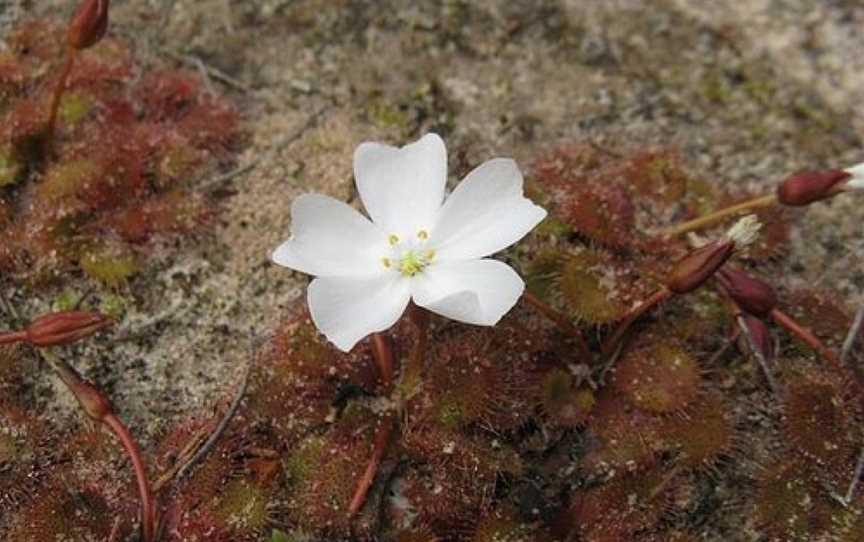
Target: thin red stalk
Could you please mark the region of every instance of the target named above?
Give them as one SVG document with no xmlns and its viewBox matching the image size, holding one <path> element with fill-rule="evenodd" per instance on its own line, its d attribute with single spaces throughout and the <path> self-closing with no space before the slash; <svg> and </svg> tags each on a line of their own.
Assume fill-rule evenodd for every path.
<svg viewBox="0 0 864 542">
<path fill-rule="evenodd" d="M 608 356 L 612 353 L 623 336 L 635 320 L 646 312 L 664 301 L 673 294 L 672 292 L 664 288 L 656 292 L 650 297 L 631 310 L 619 324 L 612 334 L 604 342 L 601 351 L 604 356 Z"/>
<path fill-rule="evenodd" d="M 790 316 L 782 311 L 776 308 L 771 311 L 772 318 L 780 325 L 798 337 L 817 352 L 820 356 L 831 364 L 836 371 L 843 372 L 843 367 L 838 357 L 829 349 L 810 331 L 801 325 Z"/>
<path fill-rule="evenodd" d="M 353 517 L 362 508 L 379 469 L 381 463 L 386 453 L 391 434 L 403 411 L 406 394 L 405 390 L 401 390 L 397 406 L 397 417 L 395 421 L 387 420 L 385 424 L 379 427 L 375 436 L 372 454 L 365 470 L 358 482 L 348 508 L 349 517 Z M 413 390 L 418 385 L 422 372 L 426 349 L 429 315 L 425 310 L 412 305 L 408 310 L 408 317 L 415 327 L 416 335 L 414 345 L 407 361 L 403 366 L 400 383 L 406 384 L 409 390 Z M 373 346 L 376 351 L 376 361 L 380 367 L 389 365 L 392 371 L 393 362 L 392 351 L 385 339 L 375 334 L 373 338 Z M 386 372 L 382 371 L 382 379 Z"/>
<path fill-rule="evenodd" d="M 356 515 L 364 505 L 368 493 L 372 486 L 378 470 L 387 450 L 387 445 L 389 441 L 394 425 L 392 420 L 387 419 L 377 430 L 374 440 L 374 444 L 372 455 L 362 476 L 358 481 L 356 488 L 348 509 L 349 517 Z"/>
<path fill-rule="evenodd" d="M 46 149 L 50 149 L 53 140 L 57 115 L 59 110 L 60 102 L 66 86 L 70 72 L 77 54 L 77 49 L 71 47 L 67 47 L 66 52 L 66 59 L 59 79 L 53 93 L 47 126 L 45 145 Z"/>
<path fill-rule="evenodd" d="M 409 389 L 414 388 L 419 384 L 425 364 L 425 356 L 427 348 L 427 334 L 429 323 L 429 314 L 426 310 L 416 306 L 410 306 L 408 315 L 410 320 L 414 325 L 416 333 L 414 346 L 403 369 L 402 382 L 407 385 Z"/>
<path fill-rule="evenodd" d="M 857 393 L 861 396 L 864 396 L 864 386 L 856 375 L 849 371 L 836 354 L 828 348 L 811 332 L 796 321 L 790 316 L 780 310 L 775 308 L 771 313 L 772 318 L 780 325 L 798 337 L 812 348 L 840 374 L 848 376 Z"/>
<path fill-rule="evenodd" d="M 142 508 L 142 521 L 143 538 L 145 542 L 153 542 L 156 518 L 155 513 L 155 503 L 150 488 L 145 465 L 138 445 L 133 436 L 115 414 L 111 413 L 102 418 L 102 422 L 109 427 L 120 441 L 131 460 L 137 481 Z"/>
<path fill-rule="evenodd" d="M 17 332 L 11 332 L 0 334 L 0 344 L 7 344 L 26 341 L 27 339 L 27 331 L 19 331 Z"/>
<path fill-rule="evenodd" d="M 371 338 L 372 342 L 374 358 L 378 368 L 383 386 L 386 388 L 392 383 L 394 371 L 394 358 L 390 339 L 382 333 L 373 333 Z"/>
<path fill-rule="evenodd" d="M 526 290 L 522 296 L 523 300 L 541 314 L 551 321 L 565 334 L 575 340 L 581 356 L 585 362 L 591 363 L 593 356 L 581 332 L 575 327 L 567 316 L 535 296 Z"/>
</svg>

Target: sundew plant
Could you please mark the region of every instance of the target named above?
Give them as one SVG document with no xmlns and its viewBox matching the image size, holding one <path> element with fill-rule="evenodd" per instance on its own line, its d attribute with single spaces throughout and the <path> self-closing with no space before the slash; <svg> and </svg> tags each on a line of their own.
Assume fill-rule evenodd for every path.
<svg viewBox="0 0 864 542">
<path fill-rule="evenodd" d="M 790 285 L 783 275 L 792 237 L 813 208 L 829 200 L 858 198 L 864 187 L 864 164 L 784 173 L 767 194 L 733 194 L 696 176 L 680 154 L 668 148 L 626 145 L 611 150 L 592 141 L 532 141 L 527 159 L 465 152 L 452 124 L 424 120 L 400 135 L 351 137 L 351 151 L 332 158 L 353 175 L 347 193 L 326 189 L 275 202 L 289 224 L 255 260 L 280 278 L 254 294 L 279 299 L 272 329 L 255 329 L 241 381 L 228 382 L 181 413 L 129 412 L 111 403 L 119 388 L 108 359 L 97 359 L 98 370 L 82 370 L 84 358 L 100 356 L 97 346 L 135 340 L 135 321 L 87 301 L 92 293 L 134 300 L 160 272 L 195 281 L 163 262 L 208 245 L 208 235 L 237 217 L 222 211 L 212 189 L 255 168 L 233 164 L 243 142 L 240 107 L 211 89 L 208 72 L 237 87 L 233 79 L 198 62 L 199 74 L 138 60 L 132 46 L 112 34 L 109 1 L 84 0 L 66 25 L 31 19 L 11 30 L 0 53 L 0 297 L 4 329 L 0 334 L 0 541 L 295 542 L 515 542 L 864 541 L 864 385 L 860 349 L 864 309 L 851 310 L 837 291 Z M 323 123 L 311 152 L 325 152 L 339 136 L 338 125 Z M 21 303 L 22 298 L 56 299 L 72 284 L 89 290 L 75 302 Z M 57 415 L 50 405 L 68 399 L 81 417 Z M 45 381 L 57 382 L 56 398 L 39 395 Z M 247 96 L 242 123 L 257 123 Z M 133 348 L 162 340 L 155 330 Z M 202 379 L 217 360 L 200 359 Z M 155 316 L 149 327 L 180 325 Z M 37 314 L 18 307 L 47 307 Z"/>
</svg>

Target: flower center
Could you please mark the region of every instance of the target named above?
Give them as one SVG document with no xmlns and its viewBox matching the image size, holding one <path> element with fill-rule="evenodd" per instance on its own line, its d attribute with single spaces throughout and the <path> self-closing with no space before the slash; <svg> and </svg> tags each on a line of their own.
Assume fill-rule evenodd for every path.
<svg viewBox="0 0 864 542">
<path fill-rule="evenodd" d="M 407 239 L 403 241 L 399 236 L 392 234 L 387 238 L 392 248 L 391 257 L 383 257 L 381 261 L 385 268 L 392 268 L 408 278 L 421 272 L 431 263 L 435 256 L 435 251 L 430 249 L 425 246 L 429 236 L 427 230 L 419 230 L 416 235 L 416 239 Z"/>
<path fill-rule="evenodd" d="M 434 257 L 434 251 L 427 251 L 422 253 L 412 250 L 410 250 L 403 253 L 399 263 L 398 268 L 402 275 L 407 276 L 413 276 L 422 271 L 431 261 Z"/>
</svg>

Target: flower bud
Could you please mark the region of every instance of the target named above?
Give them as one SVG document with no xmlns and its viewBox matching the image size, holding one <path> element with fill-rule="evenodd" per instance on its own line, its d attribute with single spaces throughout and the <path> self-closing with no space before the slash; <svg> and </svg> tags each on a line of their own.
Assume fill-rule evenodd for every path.
<svg viewBox="0 0 864 542">
<path fill-rule="evenodd" d="M 75 49 L 86 49 L 99 42 L 106 33 L 108 22 L 109 0 L 84 0 L 73 16 L 68 27 L 67 38 L 69 46 Z"/>
<path fill-rule="evenodd" d="M 750 314 L 760 317 L 768 315 L 777 303 L 777 297 L 773 289 L 769 284 L 742 271 L 729 269 L 722 269 L 718 275 L 718 279 L 728 294 L 742 310 Z"/>
<path fill-rule="evenodd" d="M 690 252 L 679 261 L 667 280 L 666 285 L 669 290 L 678 294 L 688 293 L 696 289 L 713 276 L 716 271 L 731 257 L 735 247 L 735 242 L 727 238 L 722 238 L 709 243 Z"/>
<path fill-rule="evenodd" d="M 26 330 L 28 342 L 35 346 L 44 347 L 70 344 L 93 334 L 97 331 L 111 324 L 111 320 L 106 316 L 96 312 L 76 311 L 66 311 L 44 315 L 34 319 Z"/>
<path fill-rule="evenodd" d="M 849 172 L 842 170 L 829 170 L 825 171 L 815 171 L 798 173 L 787 178 L 777 189 L 777 198 L 780 203 L 789 206 L 805 206 L 811 203 L 831 197 L 840 192 L 843 182 L 852 176 Z"/>
<path fill-rule="evenodd" d="M 742 317 L 752 340 L 750 348 L 758 349 L 763 358 L 767 361 L 772 361 L 774 358 L 774 345 L 768 326 L 761 320 L 753 316 L 743 313 Z"/>
<path fill-rule="evenodd" d="M 108 414 L 112 413 L 113 408 L 107 397 L 97 388 L 88 382 L 80 381 L 74 385 L 70 385 L 69 388 L 75 396 L 80 405 L 87 415 L 95 421 L 102 421 Z"/>
</svg>

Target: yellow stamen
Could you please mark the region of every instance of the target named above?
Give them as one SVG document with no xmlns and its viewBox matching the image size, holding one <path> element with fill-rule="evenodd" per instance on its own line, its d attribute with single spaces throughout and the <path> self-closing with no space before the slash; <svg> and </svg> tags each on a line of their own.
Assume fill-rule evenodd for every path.
<svg viewBox="0 0 864 542">
<path fill-rule="evenodd" d="M 427 231 L 422 229 L 418 231 L 417 236 L 419 239 L 424 240 L 428 239 L 429 235 Z"/>
<path fill-rule="evenodd" d="M 399 242 L 399 238 L 398 236 L 394 234 L 390 234 L 388 238 L 390 245 L 395 245 Z"/>
<path fill-rule="evenodd" d="M 384 267 L 389 268 L 391 267 L 391 262 L 389 258 L 384 257 L 383 259 L 382 257 L 382 262 L 384 266 Z"/>
</svg>

